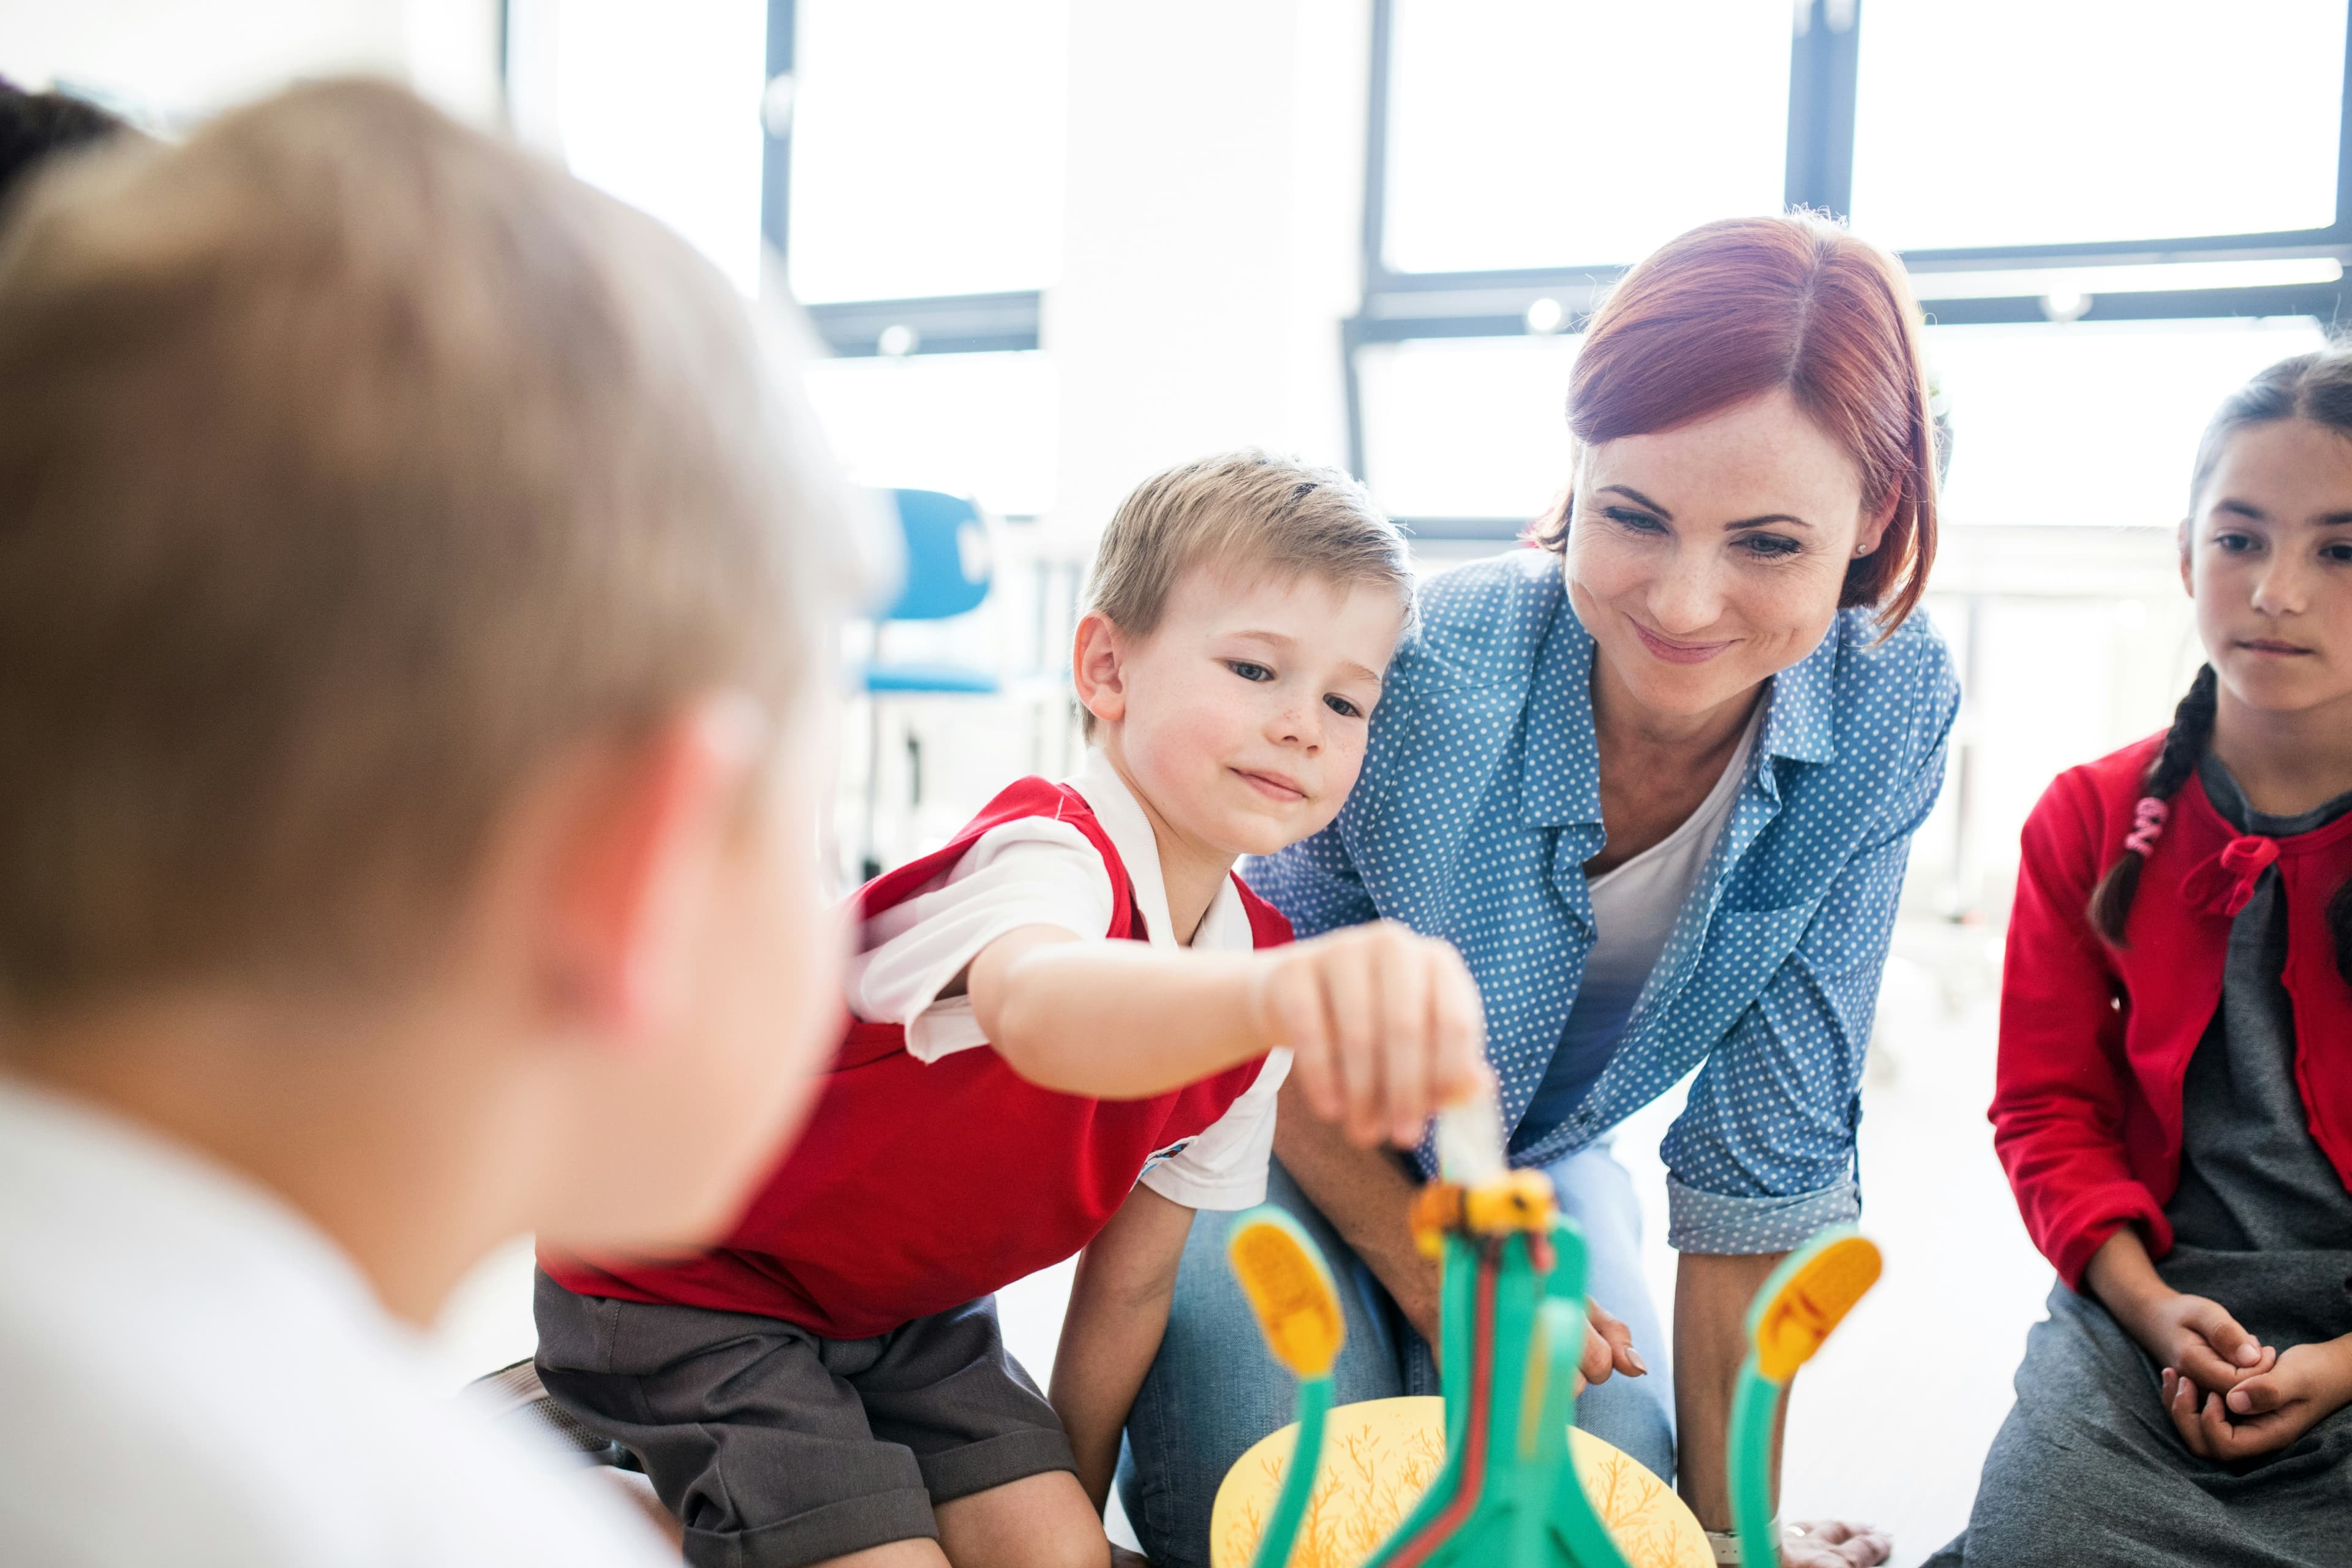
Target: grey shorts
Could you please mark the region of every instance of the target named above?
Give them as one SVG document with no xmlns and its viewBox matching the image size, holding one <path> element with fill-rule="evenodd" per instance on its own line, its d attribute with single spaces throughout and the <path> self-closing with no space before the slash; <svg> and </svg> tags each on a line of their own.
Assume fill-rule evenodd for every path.
<svg viewBox="0 0 2352 1568">
<path fill-rule="evenodd" d="M 931 1508 L 1033 1475 L 1076 1468 L 1071 1448 L 1052 1406 L 1004 1347 L 991 1298 L 919 1320 L 878 1338 L 835 1342 L 772 1318 L 575 1295 L 541 1273 L 536 1281 L 537 1371 L 550 1395 L 572 1417 L 634 1453 L 663 1501 L 685 1524 L 685 1560 L 697 1568 L 794 1568 L 903 1539 L 938 1538 Z"/>
</svg>

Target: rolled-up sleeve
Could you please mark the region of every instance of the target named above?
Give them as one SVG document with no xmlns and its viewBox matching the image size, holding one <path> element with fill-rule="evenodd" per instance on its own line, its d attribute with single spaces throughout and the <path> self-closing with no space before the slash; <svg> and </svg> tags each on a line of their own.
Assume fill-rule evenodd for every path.
<svg viewBox="0 0 2352 1568">
<path fill-rule="evenodd" d="M 1854 1156 L 1861 1076 L 1912 837 L 1939 795 L 1958 693 L 1948 682 L 1923 703 L 1912 753 L 1917 760 L 1886 798 L 1873 832 L 1836 875 L 1794 945 L 1714 1049 L 1692 1084 L 1686 1106 L 1660 1147 L 1669 1177 L 1669 1244 L 1681 1250 L 1721 1255 L 1790 1251 L 1825 1226 L 1853 1221 L 1861 1210 Z"/>
</svg>

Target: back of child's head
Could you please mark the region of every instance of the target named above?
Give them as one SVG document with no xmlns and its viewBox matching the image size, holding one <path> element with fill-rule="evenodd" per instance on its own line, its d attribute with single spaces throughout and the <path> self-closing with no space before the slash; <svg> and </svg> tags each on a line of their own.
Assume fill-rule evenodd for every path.
<svg viewBox="0 0 2352 1568">
<path fill-rule="evenodd" d="M 383 84 L 312 85 L 209 123 L 180 147 L 113 150 L 34 182 L 0 243 L 0 1001 L 26 1016 L 224 978 L 336 986 L 396 982 L 426 957 L 520 783 L 563 749 L 630 737 L 700 692 L 742 691 L 781 719 L 812 674 L 841 520 L 822 468 L 793 449 L 808 431 L 728 285 L 664 229 L 561 173 Z"/>
<path fill-rule="evenodd" d="M 2284 359 L 2258 373 L 2224 400 L 2202 433 L 2192 468 L 2189 512 L 2182 521 L 2182 550 L 2186 552 L 2210 484 L 2231 440 L 2252 427 L 2301 419 L 2352 440 L 2352 342 L 2336 342 L 2327 348 Z M 2188 783 L 2211 742 L 2221 684 L 2211 662 L 2202 665 L 2174 712 L 2174 718 L 2145 775 L 2137 826 L 2094 888 L 2086 915 L 2105 941 L 2122 945 L 2146 861 L 2163 830 L 2171 800 Z M 2338 971 L 2352 984 L 2352 880 L 2333 895 L 2328 909 Z"/>
<path fill-rule="evenodd" d="M 1176 585 L 1189 572 L 1204 567 L 1231 574 L 1239 581 L 1317 579 L 1342 590 L 1362 588 L 1395 595 L 1404 616 L 1412 613 L 1412 581 L 1406 542 L 1359 483 L 1344 473 L 1246 448 L 1176 466 L 1143 481 L 1123 500 L 1099 541 L 1081 609 L 1102 615 L 1129 637 L 1147 637 L 1157 628 Z"/>
</svg>

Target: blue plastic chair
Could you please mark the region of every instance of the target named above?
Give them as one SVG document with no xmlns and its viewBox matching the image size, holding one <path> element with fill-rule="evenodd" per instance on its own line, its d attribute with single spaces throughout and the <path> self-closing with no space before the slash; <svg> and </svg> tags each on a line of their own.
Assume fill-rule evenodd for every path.
<svg viewBox="0 0 2352 1568">
<path fill-rule="evenodd" d="M 892 662 L 883 656 L 884 633 L 889 623 L 943 620 L 971 612 L 984 602 L 992 585 L 992 564 L 986 526 L 974 501 L 938 491 L 901 489 L 887 492 L 900 523 L 904 544 L 905 584 L 898 599 L 875 621 L 871 659 L 859 673 L 858 680 L 871 704 L 861 864 L 863 877 L 868 879 L 881 872 L 875 838 L 878 799 L 882 700 L 893 695 L 987 695 L 998 692 L 1002 684 L 996 672 L 978 667 L 940 661 Z M 915 767 L 911 805 L 920 805 L 920 769 Z"/>
</svg>

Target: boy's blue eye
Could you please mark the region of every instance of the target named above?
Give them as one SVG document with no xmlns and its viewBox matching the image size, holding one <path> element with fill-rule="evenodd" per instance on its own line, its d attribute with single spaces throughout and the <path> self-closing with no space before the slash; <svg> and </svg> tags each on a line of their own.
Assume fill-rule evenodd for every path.
<svg viewBox="0 0 2352 1568">
<path fill-rule="evenodd" d="M 1227 668 L 1243 679 L 1254 682 L 1262 682 L 1274 679 L 1273 672 L 1265 667 L 1247 661 L 1226 660 Z"/>
<path fill-rule="evenodd" d="M 1335 694 L 1327 696 L 1324 700 L 1327 706 L 1334 712 L 1343 717 L 1353 718 L 1362 717 L 1361 710 L 1347 699 Z"/>
</svg>

